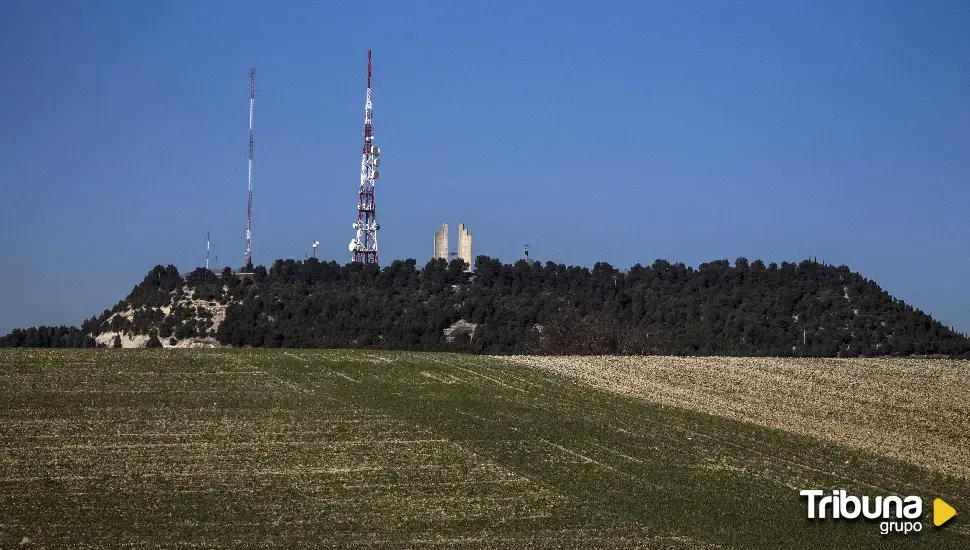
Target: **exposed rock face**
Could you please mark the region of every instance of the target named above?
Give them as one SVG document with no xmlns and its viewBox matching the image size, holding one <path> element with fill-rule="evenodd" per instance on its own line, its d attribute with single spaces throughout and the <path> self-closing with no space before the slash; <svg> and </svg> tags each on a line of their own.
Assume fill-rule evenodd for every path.
<svg viewBox="0 0 970 550">
<path fill-rule="evenodd" d="M 454 342 L 456 338 L 466 334 L 469 339 L 473 338 L 474 332 L 478 325 L 474 323 L 463 320 L 459 320 L 454 323 L 442 331 L 447 342 Z"/>
<path fill-rule="evenodd" d="M 150 337 L 146 334 L 126 334 L 112 331 L 103 333 L 96 336 L 95 339 L 98 343 L 110 348 L 113 345 L 115 336 L 120 336 L 122 348 L 144 348 Z M 160 339 L 163 348 L 206 348 L 229 347 L 221 345 L 214 337 L 191 337 L 176 341 L 175 345 L 171 344 L 169 338 Z"/>
<path fill-rule="evenodd" d="M 226 310 L 233 300 L 223 295 L 205 297 L 196 289 L 184 284 L 170 291 L 160 299 L 156 295 L 151 303 L 142 303 L 130 296 L 118 305 L 125 308 L 107 315 L 92 335 L 99 344 L 111 347 L 116 336 L 120 337 L 123 348 L 136 348 L 145 347 L 151 335 L 155 332 L 164 347 L 192 348 L 221 346 L 215 338 L 216 332 L 226 317 Z"/>
<path fill-rule="evenodd" d="M 113 346 L 115 336 L 120 336 L 122 348 L 143 348 L 150 337 L 146 334 L 127 334 L 120 332 L 110 331 L 96 335 L 95 338 L 98 344 L 109 348 Z"/>
</svg>

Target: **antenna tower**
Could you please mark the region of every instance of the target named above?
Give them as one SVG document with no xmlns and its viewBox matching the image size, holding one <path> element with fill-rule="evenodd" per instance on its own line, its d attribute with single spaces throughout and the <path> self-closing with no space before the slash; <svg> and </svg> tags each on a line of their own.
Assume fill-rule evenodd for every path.
<svg viewBox="0 0 970 550">
<path fill-rule="evenodd" d="M 206 232 L 206 270 L 208 271 L 210 268 L 210 235 L 208 229 Z"/>
<path fill-rule="evenodd" d="M 252 181 L 253 155 L 253 146 L 254 140 L 253 133 L 254 111 L 254 80 L 255 70 L 250 68 L 250 99 L 249 122 L 248 174 L 248 199 L 247 214 L 246 237 L 245 270 L 250 270 L 252 265 L 251 248 L 251 229 L 252 207 L 252 194 L 253 190 Z"/>
<path fill-rule="evenodd" d="M 376 218 L 375 193 L 375 183 L 379 176 L 378 167 L 380 163 L 379 158 L 379 148 L 372 143 L 373 137 L 373 130 L 372 123 L 373 111 L 371 97 L 371 49 L 368 54 L 364 131 L 357 221 L 352 225 L 356 232 L 355 238 L 349 243 L 349 249 L 353 254 L 353 262 L 378 264 L 378 249 L 377 232 L 380 228 Z"/>
</svg>

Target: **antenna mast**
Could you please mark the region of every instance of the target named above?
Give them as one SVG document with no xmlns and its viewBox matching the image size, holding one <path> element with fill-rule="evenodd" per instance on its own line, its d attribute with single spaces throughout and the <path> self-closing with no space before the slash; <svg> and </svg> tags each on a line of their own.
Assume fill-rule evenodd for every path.
<svg viewBox="0 0 970 550">
<path fill-rule="evenodd" d="M 206 249 L 206 270 L 208 271 L 210 268 L 210 235 L 208 229 L 206 232 L 206 242 L 207 240 Z"/>
<path fill-rule="evenodd" d="M 245 270 L 250 270 L 252 266 L 251 249 L 251 228 L 252 206 L 252 194 L 253 190 L 252 181 L 253 155 L 253 146 L 254 140 L 253 133 L 254 111 L 254 80 L 255 70 L 250 68 L 250 99 L 249 122 L 248 174 L 248 199 L 247 214 L 246 237 Z"/>
<path fill-rule="evenodd" d="M 372 72 L 371 55 L 371 49 L 368 53 L 366 102 L 365 107 L 364 138 L 362 157 L 357 221 L 352 225 L 356 232 L 355 238 L 349 243 L 349 249 L 353 254 L 353 262 L 369 263 L 378 264 L 378 251 L 377 232 L 380 228 L 376 218 L 375 191 L 375 183 L 379 176 L 379 148 L 372 143 L 373 137 L 373 130 L 372 123 L 373 111 L 371 97 L 371 76 Z"/>
</svg>

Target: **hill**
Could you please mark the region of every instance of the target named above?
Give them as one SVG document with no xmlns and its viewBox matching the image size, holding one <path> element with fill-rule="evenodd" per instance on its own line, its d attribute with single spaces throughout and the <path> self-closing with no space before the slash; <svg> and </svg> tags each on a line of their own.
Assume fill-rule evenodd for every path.
<svg viewBox="0 0 970 550">
<path fill-rule="evenodd" d="M 924 433 L 939 420 L 936 403 L 947 403 L 956 419 L 965 417 L 966 394 L 967 360 L 672 359 L 668 368 L 681 373 L 680 362 L 695 361 L 690 380 L 675 385 L 697 395 L 671 407 L 666 392 L 620 395 L 512 359 L 466 355 L 358 350 L 150 350 L 0 350 L 0 447 L 0 547 L 15 548 L 27 538 L 29 548 L 181 547 L 378 548 L 966 548 L 970 531 L 961 515 L 939 530 L 930 524 L 932 498 L 942 497 L 962 513 L 970 500 L 965 444 L 970 425 L 948 421 L 945 433 Z M 808 520 L 802 489 L 845 489 L 852 495 L 917 495 L 924 500 L 920 534 L 880 536 L 880 521 Z M 774 428 L 742 419 L 759 405 L 744 398 L 741 409 L 704 412 L 704 395 L 731 387 L 771 394 Z M 901 406 L 898 394 L 906 393 L 904 422 L 879 421 L 876 435 L 894 435 L 894 441 L 875 440 L 854 414 L 832 417 L 803 403 L 810 396 L 876 417 Z M 870 392 L 871 384 L 857 387 L 855 369 L 900 369 L 899 393 Z M 532 358 L 600 376 L 603 367 L 640 358 Z M 789 386 L 787 371 L 819 372 L 806 396 L 799 377 Z M 761 376 L 735 377 L 733 364 L 775 374 L 769 387 Z M 818 418 L 835 438 L 798 435 Z M 648 369 L 634 369 L 620 377 L 624 387 L 634 376 L 655 379 Z M 925 456 L 923 445 L 934 438 L 944 461 Z"/>
<path fill-rule="evenodd" d="M 239 277 L 228 268 L 217 274 L 200 268 L 182 277 L 174 266 L 156 266 L 124 300 L 81 325 L 99 344 L 136 347 L 144 345 L 363 348 L 410 350 L 440 350 L 477 353 L 738 355 L 751 356 L 884 356 L 939 355 L 970 358 L 970 340 L 881 289 L 879 285 L 844 266 L 829 266 L 812 261 L 775 263 L 718 260 L 693 267 L 662 261 L 621 271 L 603 262 L 591 269 L 552 263 L 503 262 L 479 255 L 473 273 L 461 262 L 430 261 L 420 270 L 414 260 L 396 261 L 384 267 L 316 261 L 277 260 L 268 270 L 257 266 L 251 276 Z"/>
</svg>

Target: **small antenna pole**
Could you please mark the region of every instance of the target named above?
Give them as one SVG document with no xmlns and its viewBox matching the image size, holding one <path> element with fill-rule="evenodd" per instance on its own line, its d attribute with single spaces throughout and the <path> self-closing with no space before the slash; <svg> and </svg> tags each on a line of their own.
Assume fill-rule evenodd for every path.
<svg viewBox="0 0 970 550">
<path fill-rule="evenodd" d="M 254 138 L 253 133 L 254 111 L 254 80 L 255 70 L 250 68 L 250 93 L 249 126 L 248 168 L 248 200 L 247 213 L 245 266 L 244 269 L 249 270 L 252 263 L 251 248 L 252 198 L 253 189 L 252 180 L 253 158 L 253 150 Z"/>
</svg>

